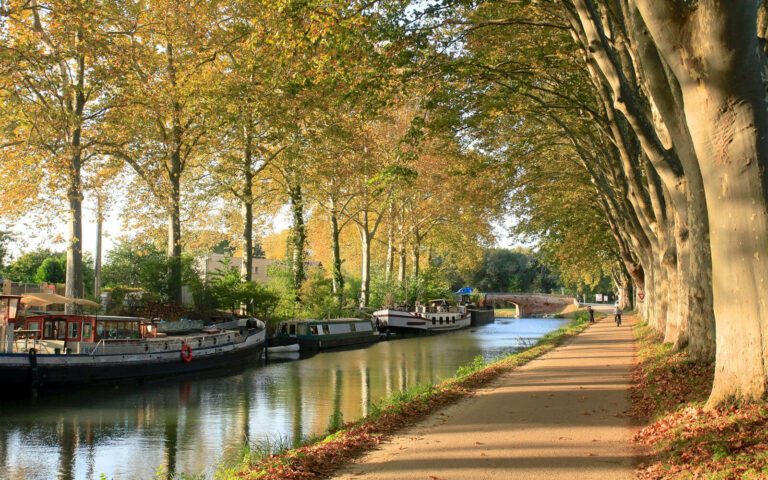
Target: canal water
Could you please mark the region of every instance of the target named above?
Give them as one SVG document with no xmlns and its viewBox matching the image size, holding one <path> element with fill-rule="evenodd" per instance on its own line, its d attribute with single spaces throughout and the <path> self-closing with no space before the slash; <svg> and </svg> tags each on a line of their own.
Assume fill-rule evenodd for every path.
<svg viewBox="0 0 768 480">
<path fill-rule="evenodd" d="M 354 420 L 367 413 L 372 404 L 396 391 L 420 382 L 433 382 L 452 376 L 458 367 L 470 363 L 477 354 L 489 359 L 533 343 L 540 337 L 564 324 L 561 319 L 497 319 L 494 324 L 446 334 L 382 342 L 363 349 L 326 352 L 300 359 L 297 354 L 273 355 L 269 365 L 259 365 L 245 371 L 129 386 L 75 389 L 68 392 L 45 392 L 36 399 L 0 402 L 0 480 L 99 479 L 102 474 L 113 480 L 169 478 L 176 472 L 211 477 L 217 463 L 238 453 L 244 442 L 285 442 L 323 432 L 331 422 Z"/>
</svg>

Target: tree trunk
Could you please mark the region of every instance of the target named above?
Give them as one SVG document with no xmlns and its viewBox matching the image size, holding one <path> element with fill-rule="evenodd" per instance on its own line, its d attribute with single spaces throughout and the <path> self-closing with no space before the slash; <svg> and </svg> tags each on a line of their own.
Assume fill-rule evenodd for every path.
<svg viewBox="0 0 768 480">
<path fill-rule="evenodd" d="M 181 114 L 182 108 L 179 102 L 174 99 L 171 104 L 172 108 L 171 128 L 167 170 L 169 178 L 170 189 L 168 201 L 168 236 L 167 255 L 169 259 L 169 301 L 180 305 L 182 301 L 181 236 L 181 219 L 180 208 L 182 163 L 181 154 L 181 145 L 183 129 L 181 123 Z M 176 83 L 173 46 L 169 42 L 166 47 L 167 69 L 171 85 L 175 88 Z"/>
<path fill-rule="evenodd" d="M 242 244 L 242 258 L 240 268 L 240 275 L 243 281 L 249 282 L 253 280 L 253 206 L 250 195 L 248 197 L 244 197 L 241 203 L 242 214 L 243 218 L 243 230 L 241 242 Z"/>
<path fill-rule="evenodd" d="M 74 94 L 74 104 L 70 103 L 68 109 L 73 115 L 73 126 L 71 134 L 69 173 L 69 182 L 67 192 L 68 208 L 68 236 L 65 287 L 65 296 L 69 298 L 82 298 L 84 292 L 82 262 L 82 183 L 81 179 L 82 155 L 81 135 L 82 131 L 82 117 L 86 101 L 84 93 L 85 65 L 84 58 L 81 54 L 77 59 L 77 88 Z M 69 304 L 65 308 L 68 313 L 74 313 L 74 304 Z M 78 41 L 82 40 L 82 35 L 79 31 L 77 35 Z"/>
<path fill-rule="evenodd" d="M 765 96 L 766 59 L 756 33 L 758 1 L 735 0 L 730 2 L 701 1 L 681 16 L 676 1 L 638 0 L 637 5 L 660 51 L 677 78 L 682 91 L 686 118 L 699 162 L 708 207 L 713 277 L 713 304 L 716 321 L 716 364 L 713 390 L 708 404 L 712 406 L 730 402 L 759 400 L 766 392 L 768 377 L 768 306 L 764 293 L 768 280 L 768 142 L 768 115 Z"/>
<path fill-rule="evenodd" d="M 385 268 L 385 281 L 388 285 L 391 280 L 394 262 L 394 232 L 393 227 L 391 221 L 388 227 L 388 235 L 387 252 Z"/>
<path fill-rule="evenodd" d="M 170 202 L 168 217 L 168 235 L 167 254 L 169 261 L 169 301 L 177 304 L 181 304 L 181 289 L 182 285 L 181 258 L 181 232 L 180 209 L 180 198 L 179 183 L 177 179 L 174 183 L 172 180 L 172 191 Z"/>
<path fill-rule="evenodd" d="M 363 210 L 362 214 L 363 218 L 361 223 L 358 227 L 361 241 L 362 253 L 361 280 L 361 288 L 360 307 L 364 308 L 368 306 L 369 299 L 370 279 L 370 255 L 371 237 L 368 228 L 368 212 Z"/>
<path fill-rule="evenodd" d="M 291 187 L 290 194 L 291 206 L 293 221 L 292 248 L 291 263 L 292 261 L 292 278 L 294 288 L 298 290 L 301 286 L 305 278 L 304 257 L 304 246 L 306 238 L 306 231 L 303 216 L 303 201 L 301 185 L 296 185 Z"/>
<path fill-rule="evenodd" d="M 82 206 L 80 164 L 80 151 L 78 147 L 71 161 L 70 180 L 67 195 L 69 207 L 68 218 L 68 236 L 65 295 L 69 298 L 82 298 L 84 288 L 82 266 Z"/>
<path fill-rule="evenodd" d="M 343 305 L 344 297 L 344 277 L 341 269 L 340 246 L 340 232 L 334 198 L 330 198 L 330 208 L 331 236 L 332 278 L 332 287 L 334 295 L 337 299 L 338 305 Z"/>
<path fill-rule="evenodd" d="M 403 285 L 405 281 L 406 273 L 406 255 L 404 242 L 400 241 L 398 245 L 398 251 L 397 249 L 398 259 L 398 284 Z"/>
<path fill-rule="evenodd" d="M 97 228 L 95 254 L 94 274 L 94 296 L 96 301 L 100 301 L 102 277 L 102 238 L 103 216 L 102 202 L 101 197 L 97 195 Z"/>
<path fill-rule="evenodd" d="M 249 127 L 244 128 L 244 148 L 242 168 L 243 178 L 241 202 L 241 206 L 243 219 L 242 250 L 240 270 L 241 277 L 244 281 L 249 282 L 253 280 L 253 180 L 254 176 L 252 166 L 252 160 L 251 137 Z"/>
<path fill-rule="evenodd" d="M 411 251 L 412 257 L 412 276 L 414 281 L 416 281 L 418 277 L 420 272 L 419 268 L 420 258 L 420 252 L 422 237 L 420 234 L 418 227 L 414 231 L 414 240 Z"/>
<path fill-rule="evenodd" d="M 413 244 L 411 250 L 412 272 L 412 277 L 414 281 L 419 277 L 420 246 L 417 244 Z"/>
</svg>

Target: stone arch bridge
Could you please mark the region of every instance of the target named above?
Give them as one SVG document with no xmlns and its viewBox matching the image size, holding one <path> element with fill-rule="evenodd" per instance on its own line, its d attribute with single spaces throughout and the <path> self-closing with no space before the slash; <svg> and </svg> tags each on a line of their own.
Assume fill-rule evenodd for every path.
<svg viewBox="0 0 768 480">
<path fill-rule="evenodd" d="M 525 315 L 538 315 L 557 312 L 563 309 L 566 305 L 577 303 L 575 297 L 570 296 L 536 293 L 485 293 L 485 305 L 501 306 L 505 302 L 515 305 L 516 309 L 516 317 L 520 318 Z"/>
</svg>

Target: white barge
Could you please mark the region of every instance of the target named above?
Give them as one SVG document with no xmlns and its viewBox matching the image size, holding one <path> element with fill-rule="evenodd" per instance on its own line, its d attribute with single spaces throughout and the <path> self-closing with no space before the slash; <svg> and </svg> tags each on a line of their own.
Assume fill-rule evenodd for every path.
<svg viewBox="0 0 768 480">
<path fill-rule="evenodd" d="M 380 331 L 386 331 L 403 334 L 427 334 L 458 330 L 470 326 L 471 320 L 465 305 L 452 306 L 444 299 L 431 300 L 428 305 L 417 305 L 412 312 L 407 308 L 388 308 L 376 311 L 372 314 Z"/>
</svg>

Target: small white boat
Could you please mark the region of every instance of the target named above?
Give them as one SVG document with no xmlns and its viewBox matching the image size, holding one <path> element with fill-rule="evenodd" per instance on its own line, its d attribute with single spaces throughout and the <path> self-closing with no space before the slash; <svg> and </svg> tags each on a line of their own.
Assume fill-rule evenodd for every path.
<svg viewBox="0 0 768 480">
<path fill-rule="evenodd" d="M 270 354 L 276 353 L 280 353 L 297 352 L 301 349 L 298 343 L 293 343 L 295 344 L 288 345 L 268 346 L 267 349 Z"/>
</svg>

